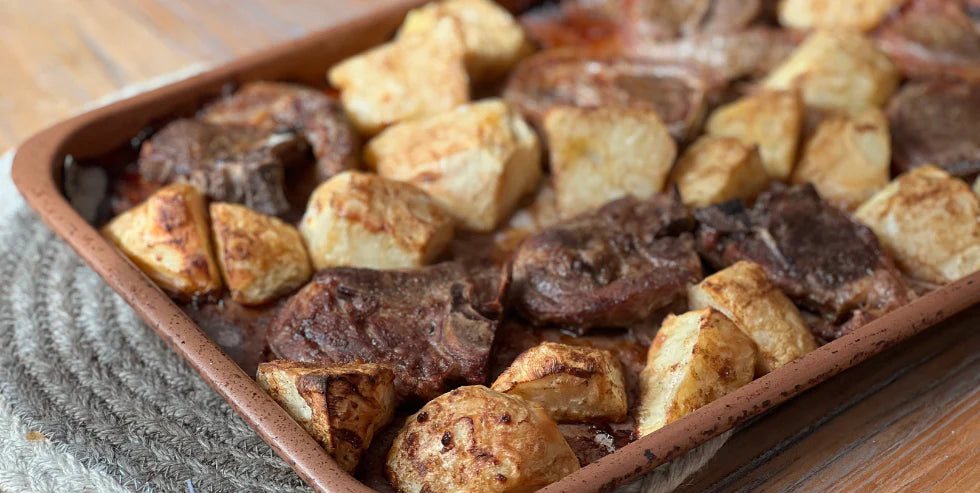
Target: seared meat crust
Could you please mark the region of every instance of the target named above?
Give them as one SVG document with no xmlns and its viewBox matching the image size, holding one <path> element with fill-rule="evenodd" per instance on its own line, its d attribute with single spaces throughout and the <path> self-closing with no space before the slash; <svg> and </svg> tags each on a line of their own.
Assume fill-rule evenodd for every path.
<svg viewBox="0 0 980 493">
<path fill-rule="evenodd" d="M 872 231 L 821 199 L 811 184 L 785 187 L 778 184 L 759 197 L 751 209 L 739 201 L 731 201 L 695 211 L 698 250 L 706 260 L 716 268 L 722 268 L 741 260 L 752 261 L 762 266 L 771 281 L 797 304 L 819 314 L 831 324 L 820 335 L 826 339 L 833 339 L 907 302 L 914 296 L 890 258 L 885 254 Z"/>
<path fill-rule="evenodd" d="M 191 119 L 179 119 L 167 125 L 144 143 L 141 149 L 138 166 L 141 178 L 153 183 L 189 182 L 212 200 L 244 204 L 251 209 L 270 215 L 278 215 L 287 212 L 290 206 L 284 191 L 285 167 L 302 162 L 306 155 L 306 143 L 296 134 L 236 125 L 218 125 Z"/>
<path fill-rule="evenodd" d="M 877 31 L 875 37 L 878 45 L 898 66 L 905 76 L 914 78 L 923 77 L 950 76 L 973 82 L 980 82 L 980 25 L 975 18 L 976 0 L 912 0 L 905 3 L 898 15 L 893 15 Z"/>
<path fill-rule="evenodd" d="M 706 32 L 671 40 L 643 43 L 631 47 L 629 52 L 641 56 L 661 60 L 669 60 L 689 63 L 696 62 L 710 68 L 726 80 L 734 80 L 742 78 L 756 78 L 764 75 L 788 58 L 800 41 L 801 34 L 784 30 L 763 26 L 754 26 L 746 29 L 732 32 Z"/>
<path fill-rule="evenodd" d="M 566 105 L 585 107 L 617 106 L 655 110 L 677 140 L 685 140 L 693 137 L 699 128 L 706 111 L 708 94 L 715 87 L 711 76 L 696 65 L 656 61 L 613 55 L 599 55 L 591 56 L 568 50 L 554 50 L 543 52 L 522 61 L 514 70 L 504 93 L 504 98 L 516 105 L 526 117 L 540 126 L 548 109 L 555 106 Z"/>
<path fill-rule="evenodd" d="M 644 202 L 630 196 L 611 202 L 596 211 L 579 215 L 527 238 L 515 252 L 512 265 L 512 282 L 508 296 L 518 311 L 533 323 L 540 325 L 556 324 L 582 329 L 593 327 L 625 327 L 646 322 L 658 309 L 686 296 L 686 287 L 701 280 L 701 265 L 691 235 L 692 221 L 676 193 L 659 194 Z"/>
<path fill-rule="evenodd" d="M 345 170 L 357 168 L 359 163 L 360 141 L 359 136 L 337 100 L 323 92 L 295 84 L 259 81 L 247 84 L 234 93 L 211 104 L 201 111 L 200 118 L 209 123 L 243 125 L 269 130 L 294 131 L 303 135 L 311 147 L 317 159 L 316 172 L 318 181 L 324 181 Z"/>
<path fill-rule="evenodd" d="M 980 86 L 954 81 L 935 80 L 906 84 L 891 100 L 888 109 L 894 163 L 901 172 L 932 163 L 955 176 L 969 176 L 980 172 L 980 114 Z"/>
<path fill-rule="evenodd" d="M 394 370 L 396 390 L 402 397 L 415 396 L 428 400 L 459 383 L 482 384 L 487 377 L 487 359 L 501 309 L 499 299 L 505 283 L 502 273 L 495 269 L 471 273 L 457 263 L 444 263 L 415 270 L 379 270 L 343 267 L 322 270 L 285 304 L 269 331 L 269 346 L 280 359 L 337 364 L 359 361 L 391 364 Z"/>
</svg>

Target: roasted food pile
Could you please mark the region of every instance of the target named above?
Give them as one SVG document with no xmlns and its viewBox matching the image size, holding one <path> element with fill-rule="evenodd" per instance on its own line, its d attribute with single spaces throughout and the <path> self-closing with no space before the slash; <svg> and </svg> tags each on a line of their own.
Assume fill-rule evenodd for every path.
<svg viewBox="0 0 980 493">
<path fill-rule="evenodd" d="M 115 180 L 110 199 L 116 214 L 102 229 L 113 243 L 206 329 L 221 327 L 217 338 L 279 403 L 344 467 L 375 488 L 404 491 L 524 492 L 542 487 L 861 326 L 928 291 L 980 269 L 980 203 L 970 185 L 980 170 L 980 4 L 971 0 L 746 0 L 581 0 L 539 7 L 518 19 L 488 0 L 444 0 L 412 10 L 392 41 L 335 64 L 320 89 L 281 82 L 248 82 L 205 106 L 196 116 L 171 121 L 144 140 L 126 178 Z"/>
</svg>

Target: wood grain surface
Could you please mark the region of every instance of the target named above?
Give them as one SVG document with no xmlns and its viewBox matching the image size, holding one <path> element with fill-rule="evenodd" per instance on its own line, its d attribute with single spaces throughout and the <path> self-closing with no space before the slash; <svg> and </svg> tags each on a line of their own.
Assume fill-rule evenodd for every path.
<svg viewBox="0 0 980 493">
<path fill-rule="evenodd" d="M 0 0 L 0 153 L 38 131 L 70 115 L 82 106 L 130 84 L 173 72 L 192 64 L 214 64 L 266 47 L 273 43 L 298 37 L 309 31 L 339 22 L 386 0 Z"/>
<path fill-rule="evenodd" d="M 980 491 L 980 306 L 878 356 L 765 415 L 738 432 L 702 472 L 689 480 L 680 491 L 927 491 L 945 492 Z M 197 63 L 214 64 L 343 20 L 383 0 L 0 0 L 0 135 L 0 151 L 13 146 L 36 131 L 72 113 L 82 106 L 124 86 Z"/>
</svg>

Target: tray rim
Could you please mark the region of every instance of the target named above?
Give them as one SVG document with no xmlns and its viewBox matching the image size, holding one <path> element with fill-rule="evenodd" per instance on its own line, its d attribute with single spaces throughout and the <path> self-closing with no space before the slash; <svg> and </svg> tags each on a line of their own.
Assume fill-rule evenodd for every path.
<svg viewBox="0 0 980 493">
<path fill-rule="evenodd" d="M 318 491 L 374 492 L 340 468 L 326 452 L 235 363 L 154 283 L 108 242 L 70 206 L 57 183 L 69 146 L 86 144 L 72 141 L 92 126 L 119 118 L 119 126 L 127 125 L 126 116 L 178 95 L 201 93 L 201 88 L 238 79 L 241 72 L 260 67 L 275 67 L 276 59 L 322 42 L 371 29 L 377 20 L 399 18 L 410 8 L 426 0 L 398 0 L 377 9 L 371 9 L 337 25 L 320 30 L 167 85 L 67 119 L 32 136 L 17 149 L 11 171 L 13 182 L 38 217 L 134 308 L 150 327 L 208 383 L 309 485 Z M 884 350 L 980 301 L 980 271 L 933 291 L 727 395 L 540 490 L 548 493 L 609 490 L 633 479 Z M 512 8 L 524 3 L 520 0 L 505 2 Z"/>
</svg>

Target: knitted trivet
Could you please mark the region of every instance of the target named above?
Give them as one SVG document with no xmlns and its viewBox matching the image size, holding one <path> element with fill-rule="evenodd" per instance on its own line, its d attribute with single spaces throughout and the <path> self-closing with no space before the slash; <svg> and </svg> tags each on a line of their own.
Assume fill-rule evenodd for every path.
<svg viewBox="0 0 980 493">
<path fill-rule="evenodd" d="M 0 406 L 0 488 L 1 492 L 150 491 L 189 491 L 189 482 L 197 492 L 284 492 L 309 490 L 294 472 L 205 383 L 140 320 L 134 311 L 29 211 L 9 181 L 11 154 L 0 156 Z M 709 460 L 727 439 L 726 433 L 621 489 L 630 492 L 658 493 L 671 491 Z M 137 92 L 128 87 L 124 94 Z"/>
</svg>

